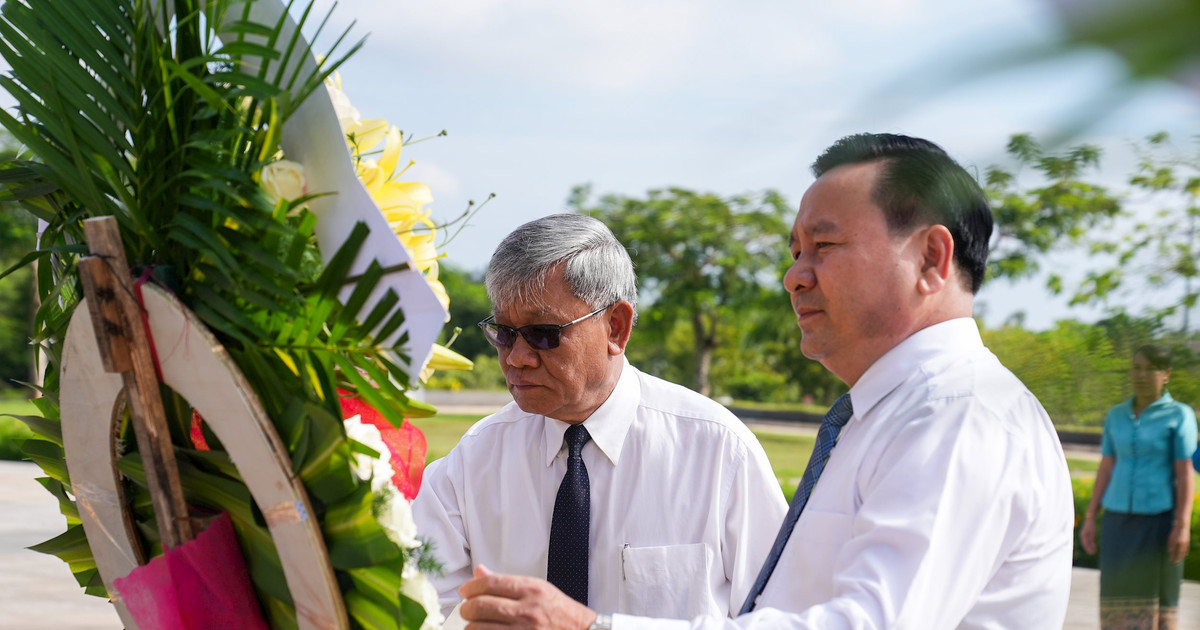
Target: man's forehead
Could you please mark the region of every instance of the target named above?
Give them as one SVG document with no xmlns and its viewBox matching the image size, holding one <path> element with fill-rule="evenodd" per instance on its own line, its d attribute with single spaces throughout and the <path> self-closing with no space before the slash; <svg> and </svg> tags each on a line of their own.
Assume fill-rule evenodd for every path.
<svg viewBox="0 0 1200 630">
<path fill-rule="evenodd" d="M 553 305 L 546 302 L 544 292 L 539 291 L 535 294 L 524 294 L 522 298 L 510 303 L 494 305 L 493 310 L 494 314 L 498 315 L 519 316 L 534 316 L 550 314 L 555 310 Z"/>
<path fill-rule="evenodd" d="M 818 213 L 806 212 L 802 208 L 794 223 L 792 232 L 789 236 L 789 244 L 793 244 L 796 239 L 802 236 L 815 237 L 837 233 L 843 230 L 836 215 L 832 216 L 822 215 Z"/>
</svg>

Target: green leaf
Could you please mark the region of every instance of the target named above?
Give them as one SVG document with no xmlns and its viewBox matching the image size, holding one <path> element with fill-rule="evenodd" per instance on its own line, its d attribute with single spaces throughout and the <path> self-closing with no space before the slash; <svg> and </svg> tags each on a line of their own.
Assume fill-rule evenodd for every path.
<svg viewBox="0 0 1200 630">
<path fill-rule="evenodd" d="M 59 504 L 60 513 L 67 517 L 68 525 L 70 525 L 81 522 L 76 504 L 67 494 L 66 488 L 62 482 L 48 477 L 40 477 L 35 479 L 49 492 L 58 500 Z"/>
<path fill-rule="evenodd" d="M 60 447 L 63 446 L 62 429 L 61 422 L 56 420 L 49 420 L 41 416 L 10 414 L 0 414 L 0 416 L 5 416 L 15 418 L 23 423 L 36 435 Z"/>
<path fill-rule="evenodd" d="M 397 621 L 399 614 L 398 610 L 381 605 L 356 591 L 352 591 L 345 594 L 345 602 L 348 614 L 357 624 L 366 630 L 400 630 L 401 627 Z"/>
<path fill-rule="evenodd" d="M 68 528 L 65 532 L 51 539 L 27 548 L 37 552 L 56 556 L 69 563 L 78 562 L 85 562 L 93 557 L 85 535 L 82 525 L 77 524 Z"/>
<path fill-rule="evenodd" d="M 35 463 L 48 475 L 52 478 L 69 485 L 70 479 L 66 466 L 62 447 L 49 441 L 34 438 L 30 438 L 25 441 L 22 447 L 22 452 L 27 458 Z"/>
<path fill-rule="evenodd" d="M 374 500 L 368 484 L 360 483 L 358 489 L 350 496 L 339 502 L 328 507 L 322 527 L 328 547 L 331 562 L 335 569 L 347 569 L 364 567 L 401 558 L 401 549 L 388 538 L 373 513 Z"/>
</svg>

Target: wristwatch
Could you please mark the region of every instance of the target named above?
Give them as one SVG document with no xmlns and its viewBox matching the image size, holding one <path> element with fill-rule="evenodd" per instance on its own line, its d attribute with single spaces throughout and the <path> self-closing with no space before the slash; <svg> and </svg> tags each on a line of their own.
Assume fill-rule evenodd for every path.
<svg viewBox="0 0 1200 630">
<path fill-rule="evenodd" d="M 588 630 L 612 630 L 612 619 L 610 615 L 602 614 L 598 614 L 596 618 L 588 628 Z"/>
</svg>

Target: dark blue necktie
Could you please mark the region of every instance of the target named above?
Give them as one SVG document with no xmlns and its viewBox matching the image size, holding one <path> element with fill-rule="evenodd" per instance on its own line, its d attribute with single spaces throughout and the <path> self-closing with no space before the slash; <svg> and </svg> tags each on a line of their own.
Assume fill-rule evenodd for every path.
<svg viewBox="0 0 1200 630">
<path fill-rule="evenodd" d="M 584 605 L 588 604 L 588 569 L 590 510 L 590 483 L 586 467 L 581 456 L 582 448 L 591 437 L 581 423 L 568 428 L 564 436 L 564 441 L 568 449 L 567 471 L 561 483 L 556 499 L 551 527 L 548 553 L 547 580 L 566 594 Z"/>
<path fill-rule="evenodd" d="M 841 430 L 851 416 L 853 411 L 849 394 L 839 397 L 824 418 L 818 432 L 814 449 L 773 546 L 738 615 L 749 613 L 755 608 L 757 598 L 761 594 L 778 563 L 783 550 L 808 499 L 824 468 Z"/>
</svg>

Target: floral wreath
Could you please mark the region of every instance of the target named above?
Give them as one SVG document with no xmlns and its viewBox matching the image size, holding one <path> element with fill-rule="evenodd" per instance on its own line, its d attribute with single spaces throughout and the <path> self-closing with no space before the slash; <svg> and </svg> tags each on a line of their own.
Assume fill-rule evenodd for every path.
<svg viewBox="0 0 1200 630">
<path fill-rule="evenodd" d="M 437 410 L 408 396 L 412 372 L 470 368 L 470 362 L 445 347 L 434 347 L 431 359 L 408 355 L 405 296 L 380 289 L 396 271 L 373 264 L 359 271 L 355 262 L 374 234 L 362 223 L 347 229 L 343 243 L 319 243 L 319 206 L 332 191 L 308 190 L 303 166 L 286 160 L 280 141 L 285 127 L 315 90 L 329 90 L 359 179 L 445 311 L 448 298 L 438 279 L 437 227 L 425 206 L 433 199 L 427 185 L 400 179 L 401 132 L 381 120 L 361 120 L 342 91 L 336 69 L 364 43 L 346 44 L 346 32 L 323 58 L 297 33 L 314 18 L 311 5 L 294 7 L 301 17 L 264 20 L 260 8 L 277 0 L 54 0 L 9 0 L 0 13 L 0 52 L 13 70 L 0 83 L 19 103 L 14 112 L 0 110 L 0 123 L 24 146 L 20 157 L 0 166 L 0 198 L 31 212 L 40 222 L 38 245 L 13 268 L 36 263 L 38 303 L 33 340 L 41 360 L 40 417 L 23 418 L 35 434 L 23 452 L 47 474 L 40 481 L 57 500 L 68 524 L 66 532 L 33 548 L 63 558 L 87 594 L 108 596 L 81 525 L 73 484 L 66 471 L 58 395 L 63 338 L 83 293 L 77 263 L 86 252 L 82 220 L 105 215 L 116 218 L 127 258 L 140 276 L 169 290 L 205 324 L 234 360 L 273 424 L 310 499 L 353 628 L 431 628 L 441 623 L 436 594 L 421 573 L 437 569 L 428 546 L 418 539 L 408 505 L 419 487 L 425 440 L 406 418 L 432 415 Z M 261 514 L 218 440 L 184 398 L 163 389 L 167 423 L 190 507 L 229 512 L 263 618 L 273 628 L 301 627 Z M 152 556 L 164 552 L 127 413 L 117 428 L 118 461 L 141 540 Z"/>
</svg>

